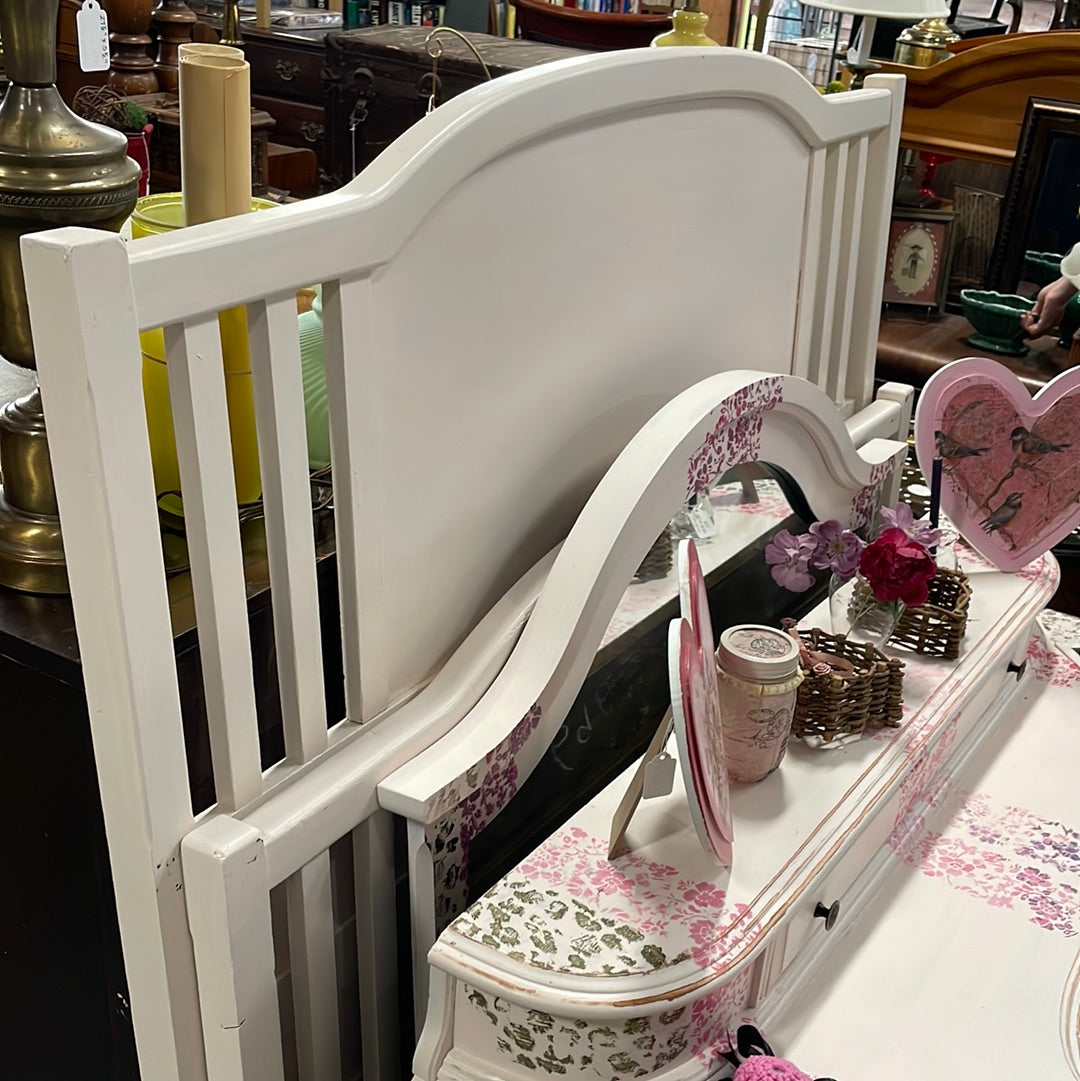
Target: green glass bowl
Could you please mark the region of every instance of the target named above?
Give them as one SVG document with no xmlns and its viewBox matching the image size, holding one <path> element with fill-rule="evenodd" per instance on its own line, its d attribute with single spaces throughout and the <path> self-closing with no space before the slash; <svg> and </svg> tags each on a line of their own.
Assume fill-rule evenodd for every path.
<svg viewBox="0 0 1080 1081">
<path fill-rule="evenodd" d="M 1041 288 L 1057 280 L 1061 275 L 1061 262 L 1063 257 L 1059 254 L 1044 252 L 1027 251 L 1024 255 L 1022 278 Z"/>
<path fill-rule="evenodd" d="M 960 292 L 964 316 L 976 331 L 965 339 L 968 343 L 986 351 L 1003 355 L 1023 356 L 1029 351 L 1025 341 L 1027 335 L 1020 321 L 1021 315 L 1032 308 L 1034 301 L 1020 296 L 989 291 L 968 289 Z"/>
</svg>

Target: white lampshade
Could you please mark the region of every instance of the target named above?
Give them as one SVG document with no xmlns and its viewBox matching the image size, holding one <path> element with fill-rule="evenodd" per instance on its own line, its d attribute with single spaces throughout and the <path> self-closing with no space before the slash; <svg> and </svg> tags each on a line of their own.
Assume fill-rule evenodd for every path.
<svg viewBox="0 0 1080 1081">
<path fill-rule="evenodd" d="M 939 18 L 948 16 L 950 12 L 948 6 L 940 0 L 802 0 L 803 5 L 848 14 L 887 19 L 920 21 L 925 18 Z"/>
<path fill-rule="evenodd" d="M 930 18 L 943 18 L 951 13 L 943 0 L 801 0 L 807 6 L 864 17 L 856 39 L 848 54 L 847 62 L 849 68 L 855 69 L 867 66 L 877 18 L 916 22 Z M 861 85 L 861 75 L 854 85 Z"/>
</svg>

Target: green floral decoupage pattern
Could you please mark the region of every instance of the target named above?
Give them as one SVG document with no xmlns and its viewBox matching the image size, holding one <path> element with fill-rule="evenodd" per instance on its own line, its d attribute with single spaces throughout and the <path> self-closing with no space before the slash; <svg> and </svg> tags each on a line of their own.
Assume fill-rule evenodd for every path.
<svg viewBox="0 0 1080 1081">
<path fill-rule="evenodd" d="M 458 991 L 468 1009 L 482 1015 L 493 1027 L 493 1037 L 499 1058 L 542 1076 L 602 1079 L 612 1081 L 649 1076 L 693 1056 L 708 1070 L 719 1063 L 721 1052 L 729 1048 L 731 1035 L 743 1018 L 748 997 L 751 974 L 749 968 L 716 991 L 691 1003 L 650 1014 L 609 1021 L 592 1022 L 556 1016 L 544 1011 L 527 1009 L 463 984 Z"/>
</svg>

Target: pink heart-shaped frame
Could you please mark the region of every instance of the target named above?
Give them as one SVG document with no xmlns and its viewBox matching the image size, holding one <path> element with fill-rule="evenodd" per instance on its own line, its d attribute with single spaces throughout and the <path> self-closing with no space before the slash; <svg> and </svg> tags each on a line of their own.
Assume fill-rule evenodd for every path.
<svg viewBox="0 0 1080 1081">
<path fill-rule="evenodd" d="M 942 458 L 941 507 L 970 546 L 1002 570 L 1015 571 L 1045 552 L 1080 524 L 1080 367 L 1060 374 L 1032 398 L 1016 376 L 998 361 L 976 358 L 951 362 L 932 376 L 921 392 L 915 418 L 916 451 L 924 476 L 930 479 L 935 458 Z"/>
</svg>

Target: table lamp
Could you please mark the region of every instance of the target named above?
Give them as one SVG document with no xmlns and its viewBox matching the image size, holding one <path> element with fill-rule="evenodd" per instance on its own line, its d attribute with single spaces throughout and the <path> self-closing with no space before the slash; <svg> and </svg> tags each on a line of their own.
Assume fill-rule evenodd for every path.
<svg viewBox="0 0 1080 1081">
<path fill-rule="evenodd" d="M 862 17 L 862 22 L 855 40 L 848 53 L 845 66 L 853 73 L 853 88 L 861 86 L 865 75 L 877 69 L 878 65 L 870 60 L 870 51 L 878 18 L 916 22 L 929 18 L 946 17 L 950 12 L 944 0 L 803 0 L 804 5 Z"/>
</svg>

